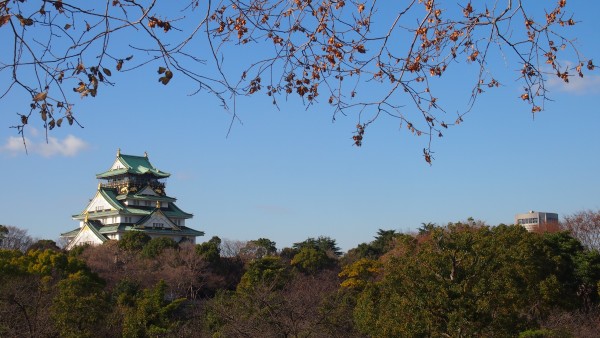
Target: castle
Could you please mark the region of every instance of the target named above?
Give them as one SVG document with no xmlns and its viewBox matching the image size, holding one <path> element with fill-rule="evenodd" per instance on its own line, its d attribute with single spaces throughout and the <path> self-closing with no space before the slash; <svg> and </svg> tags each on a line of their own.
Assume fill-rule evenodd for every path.
<svg viewBox="0 0 600 338">
<path fill-rule="evenodd" d="M 119 149 L 115 160 L 109 170 L 96 175 L 100 182 L 94 196 L 83 210 L 72 218 L 79 221 L 79 227 L 60 236 L 69 240 L 67 250 L 79 245 L 99 245 L 108 240 L 120 240 L 125 233 L 132 231 L 144 232 L 152 238 L 161 237 L 166 237 L 178 242 L 188 242 L 195 243 L 195 237 L 204 235 L 203 231 L 198 231 L 186 226 L 186 222 L 192 218 L 192 214 L 184 212 L 175 205 L 176 198 L 168 196 L 165 191 L 165 183 L 161 181 L 171 175 L 160 170 L 151 164 L 146 153 L 142 156 L 127 155 L 121 154 Z"/>
</svg>

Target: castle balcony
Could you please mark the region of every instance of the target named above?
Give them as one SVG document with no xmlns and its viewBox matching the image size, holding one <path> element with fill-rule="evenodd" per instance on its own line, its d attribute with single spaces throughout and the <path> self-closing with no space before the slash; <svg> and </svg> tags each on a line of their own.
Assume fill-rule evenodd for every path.
<svg viewBox="0 0 600 338">
<path fill-rule="evenodd" d="M 112 180 L 108 182 L 101 182 L 100 185 L 103 188 L 113 188 L 119 190 L 124 187 L 127 187 L 129 192 L 134 192 L 142 189 L 146 187 L 146 186 L 150 186 L 153 190 L 159 189 L 164 191 L 166 184 L 162 182 L 159 182 L 155 180 L 145 180 L 125 179 L 120 180 Z"/>
</svg>

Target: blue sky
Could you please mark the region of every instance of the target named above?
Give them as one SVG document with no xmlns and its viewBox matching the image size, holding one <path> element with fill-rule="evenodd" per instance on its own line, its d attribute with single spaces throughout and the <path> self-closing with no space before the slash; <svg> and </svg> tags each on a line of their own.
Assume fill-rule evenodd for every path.
<svg viewBox="0 0 600 338">
<path fill-rule="evenodd" d="M 190 226 L 206 232 L 205 241 L 214 236 L 234 240 L 248 240 L 264 237 L 271 239 L 281 248 L 310 237 L 331 236 L 345 250 L 372 239 L 378 228 L 412 232 L 424 222 L 446 223 L 473 217 L 491 225 L 513 222 L 514 214 L 534 210 L 556 212 L 561 216 L 585 209 L 600 209 L 600 135 L 597 130 L 600 125 L 600 72 L 588 73 L 584 79 L 573 79 L 568 87 L 556 81 L 550 85 L 552 102 L 533 119 L 528 107 L 518 99 L 520 92 L 509 67 L 499 63 L 495 69 L 506 75 L 503 86 L 481 97 L 462 124 L 451 128 L 433 146 L 435 160 L 431 167 L 423 161 L 422 150 L 427 141 L 399 128 L 397 120 L 384 117 L 368 128 L 363 148 L 351 146 L 355 116 L 340 117 L 332 124 L 330 107 L 323 103 L 307 110 L 292 99 L 276 110 L 264 96 L 236 101 L 242 124 L 235 123 L 227 138 L 230 116 L 213 96 L 203 94 L 188 96 L 194 88 L 176 75 L 168 87 L 158 84 L 153 69 L 140 70 L 126 75 L 112 74 L 119 81 L 116 87 L 102 88 L 97 98 L 78 101 L 75 109 L 84 128 L 66 127 L 54 129 L 46 144 L 43 128 L 27 129 L 29 155 L 24 154 L 15 130 L 9 128 L 28 99 L 17 93 L 0 101 L 0 158 L 4 182 L 0 200 L 0 223 L 26 228 L 32 236 L 53 239 L 78 225 L 69 216 L 79 212 L 94 195 L 97 184 L 95 174 L 106 170 L 112 164 L 118 147 L 125 154 L 142 155 L 146 150 L 153 165 L 173 175 L 167 180 L 167 194 L 178 198 L 178 206 L 194 215 Z M 596 37 L 600 24 L 595 16 L 600 7 L 596 2 L 572 1 L 575 17 L 583 22 L 574 29 L 579 49 L 586 57 L 600 60 L 600 48 Z M 442 83 L 442 90 L 450 93 L 464 85 L 457 75 Z M 467 98 L 446 96 L 449 107 L 464 105 Z"/>
</svg>

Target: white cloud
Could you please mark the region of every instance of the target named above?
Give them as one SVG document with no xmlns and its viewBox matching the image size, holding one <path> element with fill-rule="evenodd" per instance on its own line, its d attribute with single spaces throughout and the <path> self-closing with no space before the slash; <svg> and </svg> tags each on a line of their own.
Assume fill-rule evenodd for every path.
<svg viewBox="0 0 600 338">
<path fill-rule="evenodd" d="M 569 83 L 565 82 L 561 79 L 553 75 L 549 75 L 547 84 L 549 89 L 561 92 L 579 95 L 595 94 L 600 93 L 600 76 L 596 75 L 590 75 L 589 71 L 584 70 L 584 77 L 580 77 L 577 73 L 572 70 L 568 72 L 574 76 L 569 76 Z M 572 69 L 573 65 L 569 62 L 564 62 L 568 69 Z M 547 66 L 549 72 L 553 71 Z"/>
<path fill-rule="evenodd" d="M 578 76 L 570 77 L 569 79 L 569 83 L 566 83 L 562 80 L 556 77 L 550 77 L 548 83 L 550 89 L 562 92 L 580 95 L 595 94 L 600 93 L 600 76 L 589 76 L 589 75 L 582 78 Z"/>
<path fill-rule="evenodd" d="M 40 140 L 36 138 L 32 139 L 25 137 L 26 149 L 23 143 L 23 139 L 20 137 L 11 136 L 4 145 L 0 146 L 0 152 L 15 155 L 27 152 L 30 154 L 37 154 L 46 157 L 58 156 L 71 157 L 86 149 L 88 145 L 85 141 L 72 135 L 69 135 L 61 140 L 55 137 L 48 137 L 48 140 L 42 139 Z M 32 132 L 35 137 L 38 132 Z"/>
</svg>

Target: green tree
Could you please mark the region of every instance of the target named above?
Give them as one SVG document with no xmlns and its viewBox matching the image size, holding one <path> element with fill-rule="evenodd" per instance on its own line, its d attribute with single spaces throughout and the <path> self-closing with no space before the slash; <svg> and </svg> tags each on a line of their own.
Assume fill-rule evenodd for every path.
<svg viewBox="0 0 600 338">
<path fill-rule="evenodd" d="M 138 252 L 142 250 L 147 243 L 151 241 L 151 237 L 145 233 L 140 231 L 127 231 L 118 242 L 118 246 L 122 249 L 128 251 L 134 252 Z"/>
<path fill-rule="evenodd" d="M 565 302 L 572 302 L 574 296 L 565 291 L 561 284 L 565 279 L 560 273 L 560 266 L 556 264 L 556 254 L 549 255 L 548 247 L 542 235 L 529 233 L 521 227 L 501 225 L 493 228 L 456 223 L 443 227 L 435 227 L 413 242 L 401 241 L 384 259 L 380 280 L 368 284 L 359 295 L 355 312 L 355 320 L 361 331 L 378 337 L 417 336 L 514 336 L 526 329 L 537 326 L 537 321 Z"/>
<path fill-rule="evenodd" d="M 79 271 L 58 282 L 58 292 L 54 299 L 52 306 L 52 316 L 55 322 L 56 327 L 60 332 L 62 337 L 96 337 L 99 331 L 99 327 L 103 325 L 106 315 L 110 312 L 110 308 L 102 281 L 95 276 Z"/>
<path fill-rule="evenodd" d="M 274 256 L 267 256 L 260 259 L 257 259 L 249 263 L 249 265 L 240 282 L 237 287 L 238 292 L 244 292 L 263 285 L 266 285 L 271 288 L 280 289 L 288 282 L 291 276 L 290 272 L 287 266 L 282 262 L 281 258 Z"/>
<path fill-rule="evenodd" d="M 70 276 L 90 276 L 89 270 L 83 261 L 64 253 L 51 250 L 31 250 L 26 253 L 16 250 L 0 250 L 0 336 L 15 337 L 23 336 L 38 337 L 57 336 L 60 324 L 54 316 L 55 305 L 59 303 L 58 294 L 65 291 L 63 281 L 68 280 Z M 63 307 L 65 311 L 70 310 Z"/>
<path fill-rule="evenodd" d="M 342 253 L 340 249 L 337 245 L 336 240 L 326 236 L 320 236 L 317 238 L 309 238 L 302 242 L 294 243 L 292 248 L 298 251 L 304 248 L 311 248 L 322 251 L 333 256 L 339 257 Z"/>
<path fill-rule="evenodd" d="M 123 337 L 154 337 L 164 335 L 169 333 L 177 327 L 178 323 L 176 316 L 177 311 L 181 306 L 185 299 L 176 299 L 172 301 L 166 300 L 166 285 L 162 280 L 153 288 L 144 290 L 136 296 L 134 306 L 126 310 L 123 325 Z"/>
<path fill-rule="evenodd" d="M 600 280 L 600 252 L 593 250 L 587 250 L 580 241 L 573 237 L 567 232 L 560 232 L 556 233 L 544 233 L 544 241 L 546 253 L 554 264 L 550 266 L 553 270 L 548 272 L 556 275 L 560 283 L 561 293 L 563 296 L 558 299 L 562 307 L 569 309 L 579 309 L 583 307 L 586 310 L 590 310 L 599 301 L 597 284 Z"/>
<path fill-rule="evenodd" d="M 203 257 L 207 261 L 213 265 L 219 263 L 220 259 L 220 251 L 221 239 L 217 236 L 213 236 L 209 241 L 196 245 L 196 253 Z"/>
<path fill-rule="evenodd" d="M 28 251 L 31 250 L 43 250 L 41 251 L 48 250 L 61 251 L 61 250 L 57 245 L 55 241 L 51 240 L 39 240 L 29 246 Z"/>
<path fill-rule="evenodd" d="M 313 274 L 318 272 L 324 269 L 329 268 L 335 265 L 336 261 L 333 257 L 328 256 L 326 252 L 312 247 L 307 246 L 301 248 L 297 254 L 292 259 L 290 264 L 299 270 L 305 273 Z"/>
<path fill-rule="evenodd" d="M 158 237 L 150 240 L 143 248 L 141 252 L 144 257 L 150 258 L 154 258 L 161 254 L 165 249 L 170 248 L 177 248 L 178 244 L 170 238 L 164 237 Z"/>
<path fill-rule="evenodd" d="M 2 241 L 8 233 L 8 228 L 5 226 L 0 224 L 0 248 L 2 244 Z"/>
<path fill-rule="evenodd" d="M 350 264 L 364 258 L 371 259 L 377 259 L 386 253 L 394 247 L 395 241 L 399 238 L 409 236 L 404 234 L 398 233 L 394 230 L 387 230 L 379 229 L 374 240 L 369 243 L 360 243 L 357 247 L 350 250 L 348 252 L 343 258 L 343 264 Z"/>
</svg>

